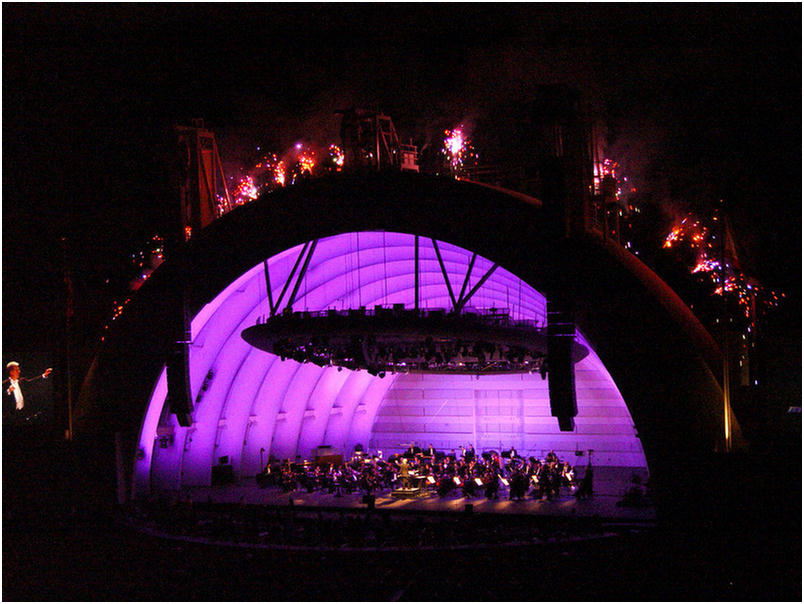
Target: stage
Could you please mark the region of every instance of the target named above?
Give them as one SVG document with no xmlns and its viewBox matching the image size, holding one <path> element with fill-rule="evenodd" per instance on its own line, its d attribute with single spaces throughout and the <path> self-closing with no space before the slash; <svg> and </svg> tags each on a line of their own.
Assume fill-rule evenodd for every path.
<svg viewBox="0 0 804 604">
<path fill-rule="evenodd" d="M 375 510 L 398 512 L 465 513 L 467 505 L 472 504 L 472 513 L 491 514 L 508 514 L 571 517 L 590 517 L 636 524 L 651 523 L 657 519 L 654 506 L 640 507 L 617 506 L 628 489 L 634 468 L 595 467 L 594 497 L 584 500 L 577 500 L 568 487 L 562 487 L 560 496 L 551 500 L 539 500 L 528 494 L 524 501 L 508 500 L 508 488 L 501 486 L 498 499 L 487 500 L 480 488 L 476 497 L 464 497 L 458 488 L 442 499 L 432 490 L 426 490 L 424 495 L 415 498 L 403 499 L 392 497 L 392 490 L 375 491 Z M 170 492 L 160 494 L 169 497 L 177 497 L 198 502 L 231 503 L 265 506 L 289 506 L 291 501 L 294 507 L 318 509 L 366 509 L 362 491 L 345 493 L 341 496 L 321 491 L 308 492 L 300 488 L 286 493 L 279 487 L 259 488 L 254 478 L 248 478 L 238 484 L 210 487 L 184 487 L 180 493 Z"/>
</svg>

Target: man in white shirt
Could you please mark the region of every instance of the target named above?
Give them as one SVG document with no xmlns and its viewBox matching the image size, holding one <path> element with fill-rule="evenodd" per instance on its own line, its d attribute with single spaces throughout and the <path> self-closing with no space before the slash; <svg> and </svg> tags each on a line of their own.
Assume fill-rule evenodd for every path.
<svg viewBox="0 0 804 604">
<path fill-rule="evenodd" d="M 24 407 L 24 399 L 21 384 L 32 382 L 39 379 L 46 379 L 52 371 L 52 368 L 48 368 L 42 375 L 32 378 L 22 378 L 19 363 L 12 361 L 7 364 L 9 378 L 3 382 L 7 395 L 14 397 L 16 410 L 21 411 Z"/>
</svg>

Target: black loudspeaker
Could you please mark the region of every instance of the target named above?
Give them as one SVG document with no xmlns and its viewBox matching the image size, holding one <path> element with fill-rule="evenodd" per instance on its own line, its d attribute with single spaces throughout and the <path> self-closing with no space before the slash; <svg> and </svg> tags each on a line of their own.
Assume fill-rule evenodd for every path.
<svg viewBox="0 0 804 604">
<path fill-rule="evenodd" d="M 473 513 L 473 504 L 465 504 L 465 505 L 464 509 L 465 513 Z"/>
<path fill-rule="evenodd" d="M 557 416 L 560 431 L 567 432 L 572 432 L 575 427 L 574 418 L 571 416 Z"/>
<path fill-rule="evenodd" d="M 574 418 L 577 414 L 577 405 L 572 347 L 574 340 L 575 330 L 574 319 L 570 311 L 553 303 L 548 302 L 547 309 L 547 350 L 548 380 L 551 410 L 551 414 L 558 419 L 559 429 L 565 432 L 574 430 Z"/>
<path fill-rule="evenodd" d="M 189 427 L 192 423 L 191 415 L 193 408 L 189 380 L 189 360 L 185 350 L 186 346 L 182 344 L 176 344 L 169 353 L 167 361 L 167 374 L 168 392 L 167 396 L 170 412 L 175 415 L 180 426 Z"/>
<path fill-rule="evenodd" d="M 362 497 L 362 502 L 368 506 L 368 509 L 375 509 L 375 497 L 376 496 L 367 494 Z"/>
<path fill-rule="evenodd" d="M 218 465 L 216 466 L 212 466 L 211 482 L 212 486 L 220 486 L 234 483 L 233 467 L 230 465 Z"/>
</svg>

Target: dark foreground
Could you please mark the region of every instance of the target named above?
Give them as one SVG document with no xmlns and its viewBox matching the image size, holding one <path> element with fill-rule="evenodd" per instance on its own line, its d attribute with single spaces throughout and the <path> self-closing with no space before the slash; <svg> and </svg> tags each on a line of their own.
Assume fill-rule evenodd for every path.
<svg viewBox="0 0 804 604">
<path fill-rule="evenodd" d="M 3 600 L 361 600 L 383 601 L 444 600 L 801 600 L 801 519 L 800 458 L 777 473 L 751 459 L 733 460 L 725 471 L 731 481 L 715 480 L 700 489 L 700 508 L 667 514 L 654 529 L 579 541 L 549 540 L 538 544 L 449 550 L 391 551 L 322 551 L 228 547 L 158 538 L 122 525 L 106 494 L 98 495 L 97 479 L 109 476 L 108 467 L 95 466 L 88 455 L 42 438 L 3 439 Z"/>
</svg>

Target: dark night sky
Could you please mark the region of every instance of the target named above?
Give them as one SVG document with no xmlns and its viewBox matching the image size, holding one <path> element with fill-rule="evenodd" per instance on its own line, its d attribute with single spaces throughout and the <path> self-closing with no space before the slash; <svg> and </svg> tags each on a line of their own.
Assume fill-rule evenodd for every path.
<svg viewBox="0 0 804 604">
<path fill-rule="evenodd" d="M 225 161 L 236 161 L 256 143 L 272 144 L 277 151 L 298 137 L 335 141 L 337 122 L 331 111 L 348 105 L 379 106 L 394 118 L 402 134 L 424 142 L 446 124 L 489 118 L 501 103 L 526 96 L 539 83 L 565 83 L 582 89 L 607 121 L 610 148 L 648 197 L 668 208 L 726 198 L 739 237 L 757 276 L 769 285 L 797 295 L 801 287 L 801 5 L 527 5 L 167 5 L 3 5 L 3 355 L 36 355 L 61 325 L 59 302 L 62 289 L 59 236 L 69 235 L 78 302 L 89 306 L 103 296 L 103 279 L 117 271 L 138 242 L 155 232 L 167 203 L 153 184 L 160 167 L 152 149 L 168 125 L 200 116 L 216 131 Z"/>
</svg>

